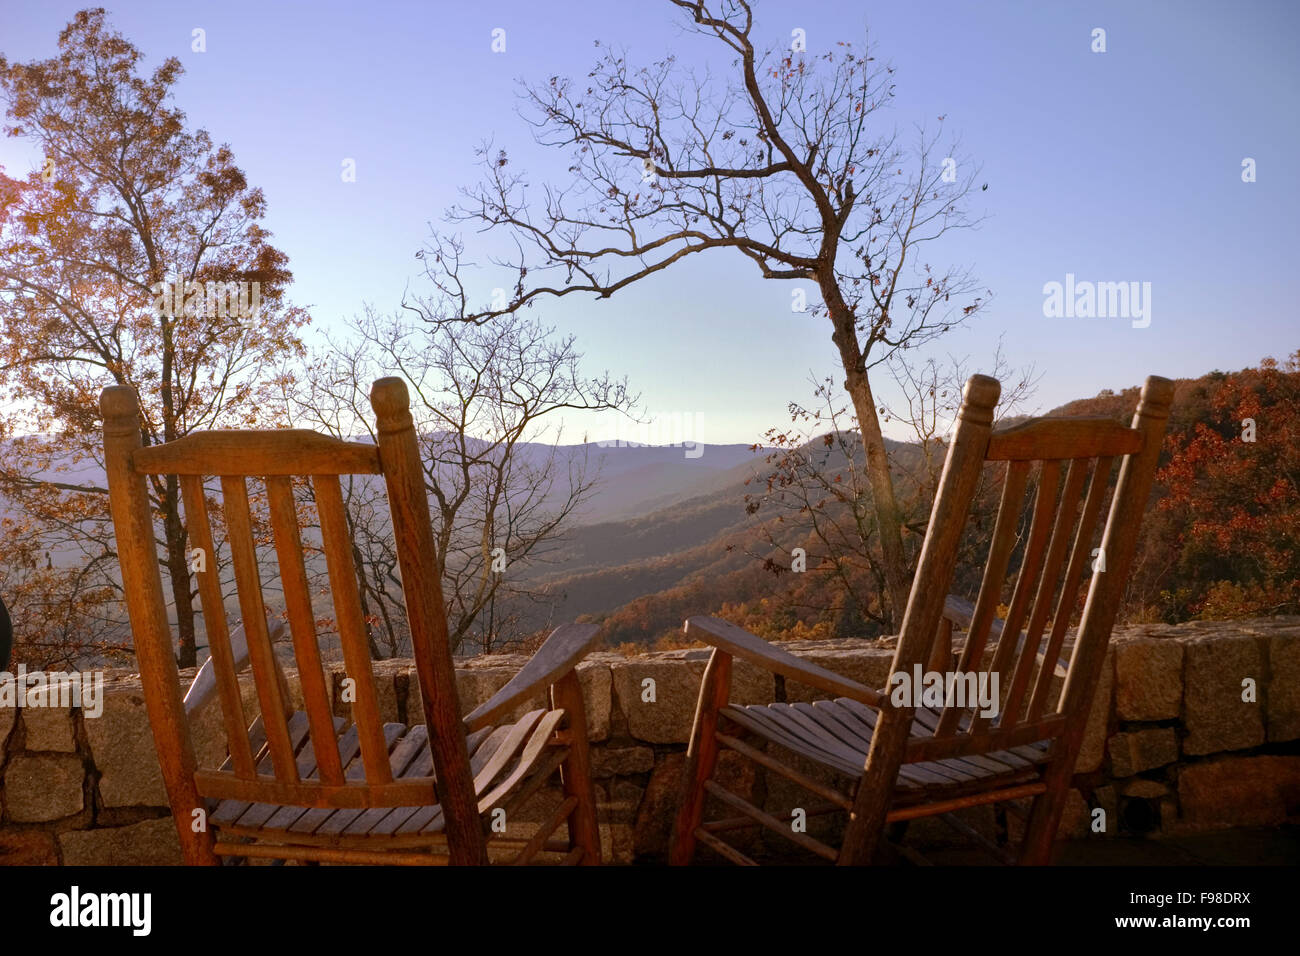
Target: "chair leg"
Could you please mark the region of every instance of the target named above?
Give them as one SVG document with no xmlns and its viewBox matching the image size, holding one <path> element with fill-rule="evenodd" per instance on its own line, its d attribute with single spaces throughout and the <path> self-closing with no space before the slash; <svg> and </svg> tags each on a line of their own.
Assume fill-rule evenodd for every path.
<svg viewBox="0 0 1300 956">
<path fill-rule="evenodd" d="M 1068 737 L 1058 738 L 1057 745 L 1063 751 L 1051 761 L 1043 773 L 1043 781 L 1048 789 L 1034 799 L 1027 818 L 1025 835 L 1018 857 L 1018 865 L 1041 866 L 1050 864 L 1052 860 L 1054 843 L 1065 805 L 1072 773 L 1082 736 L 1083 726 L 1080 722 L 1078 731 Z"/>
<path fill-rule="evenodd" d="M 697 842 L 695 832 L 702 822 L 705 797 L 704 785 L 713 776 L 718 754 L 716 735 L 718 712 L 729 702 L 732 655 L 714 648 L 704 674 L 698 700 L 691 740 L 684 769 L 678 812 L 670 847 L 669 865 L 689 865 L 693 859 Z"/>
<path fill-rule="evenodd" d="M 601 845 L 596 810 L 595 794 L 591 771 L 590 754 L 584 702 L 576 670 L 571 670 L 552 687 L 553 706 L 565 709 L 568 721 L 569 753 L 560 768 L 562 786 L 566 797 L 575 797 L 578 801 L 569 818 L 570 847 L 575 849 L 581 847 L 584 852 L 580 865 L 598 865 L 601 861 Z"/>
<path fill-rule="evenodd" d="M 1030 809 L 1025 834 L 1017 861 L 1018 866 L 1046 866 L 1052 862 L 1054 844 L 1064 807 L 1067 788 L 1063 783 L 1055 786 L 1049 781 L 1049 790 L 1035 798 Z"/>
<path fill-rule="evenodd" d="M 863 774 L 858 784 L 853 806 L 843 839 L 838 865 L 870 865 L 883 835 L 897 775 L 913 719 L 912 709 L 883 708 L 878 716 Z"/>
</svg>

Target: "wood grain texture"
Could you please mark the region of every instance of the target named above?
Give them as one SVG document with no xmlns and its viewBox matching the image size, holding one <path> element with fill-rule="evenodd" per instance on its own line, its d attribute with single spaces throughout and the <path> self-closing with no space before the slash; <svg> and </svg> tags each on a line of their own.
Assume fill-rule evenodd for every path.
<svg viewBox="0 0 1300 956">
<path fill-rule="evenodd" d="M 994 433 L 989 440 L 986 458 L 991 461 L 1012 460 L 1041 461 L 1127 455 L 1138 451 L 1142 446 L 1142 434 L 1109 418 L 1040 418 Z"/>
<path fill-rule="evenodd" d="M 595 865 L 600 862 L 600 837 L 597 819 L 596 798 L 592 775 L 584 701 L 578 675 L 570 662 L 552 690 L 552 707 L 566 713 L 568 751 L 561 765 L 561 783 L 566 796 L 574 801 L 574 808 L 568 819 L 571 847 L 583 849 L 582 864 Z"/>
<path fill-rule="evenodd" d="M 981 666 L 984 652 L 990 637 L 1001 634 L 1001 623 L 996 617 L 1011 555 L 1016 543 L 1016 531 L 1030 468 L 1029 462 L 1009 462 L 1006 467 L 998 514 L 990 544 L 989 554 L 976 603 L 967 616 L 962 617 L 963 608 L 954 605 L 955 595 L 946 596 L 943 615 L 960 624 L 967 632 L 965 644 L 956 668 L 960 672 L 977 671 Z M 953 706 L 946 709 L 935 735 L 943 736 L 950 735 L 970 709 Z"/>
<path fill-rule="evenodd" d="M 222 476 L 221 484 L 230 550 L 251 665 L 276 776 L 283 781 L 296 784 L 298 778 L 294 752 L 285 717 L 290 712 L 289 703 L 283 692 L 274 651 L 270 641 L 253 537 L 246 478 Z"/>
<path fill-rule="evenodd" d="M 288 477 L 277 476 L 266 479 L 268 503 L 283 591 L 304 703 L 310 721 L 311 737 L 321 780 L 328 785 L 342 785 L 343 772 L 337 750 L 330 696 L 326 683 L 318 647 L 315 620 L 303 556 L 303 549 L 292 485 Z"/>
<path fill-rule="evenodd" d="M 105 463 L 110 508 L 136 656 L 141 670 L 141 681 L 164 782 L 185 862 L 192 865 L 217 865 L 211 833 L 195 833 L 190 825 L 193 811 L 204 806 L 193 781 L 196 761 L 181 698 L 177 664 L 164 602 L 150 502 L 144 478 L 130 466 L 132 456 L 142 445 L 139 405 L 135 390 L 127 386 L 111 386 L 101 393 Z"/>
<path fill-rule="evenodd" d="M 170 443 L 140 449 L 131 456 L 131 465 L 137 473 L 154 475 L 293 476 L 308 474 L 380 473 L 378 449 L 373 445 L 343 441 L 308 430 L 280 429 L 276 430 L 215 430 L 195 432 Z"/>
<path fill-rule="evenodd" d="M 379 452 L 389 498 L 393 530 L 407 608 L 408 621 L 443 812 L 448 818 L 449 848 L 453 864 L 487 863 L 484 836 L 469 766 L 454 673 L 424 477 L 405 382 L 395 377 L 376 380 L 369 396 L 377 419 Z"/>
<path fill-rule="evenodd" d="M 575 668 L 599 637 L 594 625 L 561 626 L 509 685 L 464 723 L 460 717 L 427 498 L 405 386 L 393 379 L 376 382 L 371 401 L 378 418 L 379 445 L 368 446 L 301 431 L 207 432 L 152 449 L 142 449 L 138 404 L 131 389 L 106 389 L 102 401 L 112 511 L 149 713 L 173 815 L 186 862 L 213 864 L 223 855 L 349 863 L 487 863 L 484 815 L 501 807 L 512 813 L 557 775 L 566 796 L 533 837 L 492 840 L 519 849 L 517 860 L 531 862 L 544 851 L 567 864 L 599 864 L 600 842 L 582 691 Z M 418 727 L 382 722 L 339 474 L 382 473 L 385 481 L 426 722 Z M 215 569 L 216 555 L 203 481 L 218 478 L 242 622 L 230 628 L 216 573 L 196 573 L 212 650 L 182 701 L 162 592 L 145 474 L 179 475 L 190 539 Z M 320 652 L 293 477 L 311 480 L 344 660 L 355 691 L 351 725 L 334 716 Z M 265 482 L 267 508 L 305 710 L 291 711 L 290 688 L 272 644 L 285 628 L 267 621 L 248 478 Z M 218 769 L 196 767 L 186 720 L 215 695 L 221 700 L 230 753 Z M 550 687 L 551 706 L 494 730 L 489 723 L 544 687 Z M 251 664 L 261 712 L 247 725 L 237 674 Z M 211 832 L 193 833 L 191 813 L 209 802 Z M 567 821 L 568 840 L 551 837 Z"/>
<path fill-rule="evenodd" d="M 697 615 L 688 619 L 684 626 L 688 636 L 724 650 L 729 654 L 787 678 L 835 695 L 849 697 L 870 705 L 877 705 L 881 699 L 880 693 L 857 682 L 800 658 L 727 621 L 716 617 Z"/>
<path fill-rule="evenodd" d="M 1067 628 L 1076 604 L 1082 569 L 1091 557 L 1091 544 L 1097 520 L 1107 489 L 1112 458 L 1104 457 L 1096 460 L 1088 493 L 1083 505 L 1069 561 L 1065 572 L 1048 642 L 1042 653 L 1042 659 L 1055 661 L 1060 653 Z M 1044 713 L 1057 668 L 1040 667 L 1026 718 L 1031 722 L 1040 718 Z M 1060 676 L 1067 676 L 1068 672 L 1061 668 Z"/>
<path fill-rule="evenodd" d="M 1128 568 L 1151 481 L 1173 387 L 1163 379 L 1149 379 L 1131 429 L 1113 422 L 1044 419 L 989 437 L 998 383 L 979 375 L 968 382 L 956 432 L 949 450 L 892 665 L 894 673 L 952 660 L 943 640 L 952 623 L 968 631 L 956 670 L 991 669 L 1009 678 L 1002 717 L 992 722 L 968 706 L 913 707 L 855 693 L 828 702 L 733 705 L 707 670 L 697 707 L 673 849 L 677 862 L 688 862 L 698 842 L 737 864 L 754 862 L 715 834 L 756 824 L 787 836 L 784 823 L 714 783 L 717 745 L 729 748 L 824 799 L 821 809 L 843 808 L 836 791 L 788 766 L 774 754 L 719 729 L 719 720 L 855 781 L 850 818 L 838 853 L 821 853 L 841 864 L 869 862 L 886 823 L 936 815 L 983 804 L 1032 799 L 1020 862 L 1041 864 L 1048 857 Z M 946 593 L 981 467 L 992 459 L 1006 462 L 1000 507 L 976 603 Z M 822 690 L 835 691 L 843 684 L 808 672 L 749 633 L 709 618 L 691 618 L 715 649 L 714 660 L 734 654 Z M 1057 662 L 1107 484 L 1111 459 L 1125 455 L 1103 540 L 1108 571 L 1094 573 L 1071 662 Z M 703 824 L 699 805 L 708 793 L 741 811 L 741 816 Z M 1005 622 L 996 618 L 1012 554 L 1024 544 Z M 1032 515 L 1023 542 L 1019 538 L 1025 491 L 1034 468 L 1039 470 Z M 1045 693 L 1058 676 L 1065 686 L 1056 711 L 1047 712 Z M 1097 458 L 1085 500 L 1080 500 L 1093 457 Z"/>
<path fill-rule="evenodd" d="M 679 793 L 678 808 L 669 854 L 669 864 L 674 865 L 688 865 L 693 859 L 704 807 L 704 785 L 712 778 L 718 755 L 717 732 L 719 713 L 727 704 L 731 688 L 732 655 L 724 648 L 715 648 L 710 657 L 702 680 Z"/>
<path fill-rule="evenodd" d="M 1093 573 L 1058 710 L 1070 721 L 1054 749 L 1054 758 L 1043 776 L 1048 788 L 1031 809 L 1020 861 L 1027 864 L 1049 863 L 1053 841 L 1063 812 L 1068 784 L 1086 728 L 1088 714 L 1137 543 L 1142 518 L 1145 513 L 1174 394 L 1173 382 L 1153 375 L 1147 379 L 1131 426 L 1143 436 L 1140 450 L 1124 457 L 1101 544 L 1107 570 Z"/>
<path fill-rule="evenodd" d="M 380 785 L 392 779 L 385 745 L 366 627 L 361 605 L 341 489 L 337 475 L 312 475 L 312 482 L 315 494 L 338 631 L 348 676 L 352 681 L 356 699 L 352 702 L 352 713 L 359 730 L 361 749 L 367 780 Z"/>
<path fill-rule="evenodd" d="M 944 598 L 950 591 L 957 550 L 987 449 L 994 410 L 1000 394 L 1000 384 L 990 377 L 976 375 L 967 382 L 954 436 L 948 451 L 914 580 L 891 670 L 908 672 L 927 658 L 942 615 Z M 838 861 L 842 866 L 870 862 L 881 834 L 912 723 L 911 709 L 882 706 Z"/>
<path fill-rule="evenodd" d="M 489 699 L 464 718 L 465 728 L 470 731 L 492 724 L 541 691 L 549 687 L 575 667 L 598 641 L 600 630 L 598 625 L 590 623 L 568 623 L 554 630 L 539 649 L 511 679 Z"/>
<path fill-rule="evenodd" d="M 204 570 L 195 572 L 210 656 L 195 677 L 184 701 L 187 715 L 202 705 L 208 682 L 219 693 L 228 748 L 237 775 L 250 779 L 254 773 L 254 762 L 247 735 L 248 719 L 244 712 L 237 673 L 247 660 L 247 643 L 240 626 L 240 655 L 234 650 L 226 616 L 202 479 L 196 476 L 181 476 L 180 483 L 191 547 L 200 549 L 205 557 Z"/>
</svg>

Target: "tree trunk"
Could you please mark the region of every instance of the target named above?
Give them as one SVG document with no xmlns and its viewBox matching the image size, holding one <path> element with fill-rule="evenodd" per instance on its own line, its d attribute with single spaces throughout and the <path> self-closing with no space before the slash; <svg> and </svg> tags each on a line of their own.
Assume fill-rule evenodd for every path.
<svg viewBox="0 0 1300 956">
<path fill-rule="evenodd" d="M 195 667 L 197 663 L 194 611 L 191 599 L 191 586 L 188 556 L 186 552 L 186 531 L 181 522 L 178 505 L 179 490 L 176 477 L 169 474 L 163 503 L 164 509 L 164 529 L 167 548 L 167 565 L 176 613 L 179 636 L 179 647 L 177 661 L 179 668 Z M 208 554 L 207 561 L 215 561 L 214 556 Z"/>
<path fill-rule="evenodd" d="M 901 626 L 911 587 L 901 536 L 901 525 L 885 446 L 875 401 L 865 368 L 865 359 L 858 342 L 854 314 L 845 303 L 833 279 L 818 283 L 835 330 L 832 338 L 838 349 L 846 376 L 845 387 L 853 402 L 865 454 L 867 475 L 872 491 L 888 593 L 887 617 L 895 634 Z"/>
</svg>

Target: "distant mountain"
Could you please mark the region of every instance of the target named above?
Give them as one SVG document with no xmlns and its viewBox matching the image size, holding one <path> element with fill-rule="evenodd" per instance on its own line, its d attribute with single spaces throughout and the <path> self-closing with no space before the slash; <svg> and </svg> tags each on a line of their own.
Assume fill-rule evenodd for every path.
<svg viewBox="0 0 1300 956">
<path fill-rule="evenodd" d="M 721 604 L 756 601 L 773 594 L 773 579 L 760 560 L 744 552 L 755 545 L 755 519 L 744 512 L 745 479 L 761 470 L 763 455 L 752 453 L 746 463 L 718 472 L 694 487 L 684 483 L 677 499 L 661 504 L 662 496 L 641 501 L 643 513 L 631 519 L 595 522 L 573 529 L 544 566 L 531 568 L 529 576 L 551 588 L 554 605 L 552 621 L 589 615 L 604 622 L 609 643 L 645 642 L 680 628 L 682 620 L 690 614 L 716 612 Z M 1054 416 L 1105 416 L 1129 423 L 1141 390 L 1136 386 L 1115 393 L 1106 389 L 1093 398 L 1074 400 L 1043 414 Z M 1192 427 L 1210 376 L 1177 381 L 1170 432 Z M 907 455 L 915 446 L 889 442 L 891 455 Z M 1002 420 L 997 427 L 1008 428 L 1027 419 L 1027 415 Z"/>
<path fill-rule="evenodd" d="M 578 514 L 578 520 L 584 524 L 626 520 L 649 514 L 679 501 L 709 493 L 733 483 L 735 471 L 760 458 L 748 445 L 698 445 L 694 447 L 648 446 L 618 446 L 602 447 L 598 442 L 565 448 L 566 453 L 587 455 L 589 464 L 597 470 L 599 483 L 597 491 Z M 542 456 L 551 452 L 550 447 L 528 445 L 522 454 Z"/>
<path fill-rule="evenodd" d="M 743 444 L 701 445 L 696 447 L 583 444 L 556 447 L 536 442 L 515 447 L 525 464 L 538 465 L 554 455 L 563 461 L 586 461 L 587 473 L 596 477 L 596 486 L 561 538 L 553 542 L 543 558 L 511 569 L 533 588 L 544 588 L 549 599 L 515 608 L 526 631 L 583 615 L 605 621 L 610 642 L 649 641 L 678 627 L 686 614 L 715 612 L 724 603 L 755 602 L 772 593 L 773 577 L 754 556 L 756 517 L 745 512 L 745 495 L 758 489 L 747 481 L 767 474 L 766 450 Z M 1058 416 L 1101 415 L 1127 421 L 1137 403 L 1138 387 L 1069 402 L 1047 413 Z M 1170 431 L 1189 427 L 1210 377 L 1178 381 Z M 103 484 L 103 474 L 84 462 L 76 470 L 58 476 L 59 480 Z M 916 445 L 888 442 L 896 462 L 916 453 Z M 1005 428 L 1023 419 L 1002 421 Z"/>
</svg>

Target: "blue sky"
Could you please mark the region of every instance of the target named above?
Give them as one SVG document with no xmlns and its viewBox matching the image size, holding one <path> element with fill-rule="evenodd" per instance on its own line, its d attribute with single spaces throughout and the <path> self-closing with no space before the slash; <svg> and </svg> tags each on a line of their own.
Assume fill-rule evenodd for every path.
<svg viewBox="0 0 1300 956">
<path fill-rule="evenodd" d="M 792 28 L 805 30 L 810 54 L 840 40 L 875 42 L 877 55 L 896 66 L 897 100 L 886 121 L 904 132 L 943 113 L 989 184 L 971 209 L 988 217 L 978 231 L 952 234 L 928 258 L 971 267 L 995 300 L 978 321 L 932 345 L 927 354 L 969 356 L 978 369 L 1002 336 L 1008 360 L 1044 373 L 1034 404 L 1040 408 L 1140 382 L 1147 373 L 1183 376 L 1240 368 L 1299 348 L 1297 249 L 1300 70 L 1296 57 L 1300 4 L 1281 2 L 974 3 L 782 2 L 758 2 L 756 39 L 788 44 Z M 473 148 L 490 138 L 538 181 L 566 167 L 566 156 L 536 148 L 517 110 L 517 79 L 586 74 L 595 62 L 595 38 L 624 47 L 634 64 L 674 53 L 685 64 L 716 56 L 716 44 L 681 30 L 681 15 L 665 2 L 424 2 L 107 2 L 113 25 L 144 51 L 149 65 L 176 54 L 187 67 L 176 94 L 190 121 L 226 143 L 269 201 L 268 226 L 292 260 L 295 302 L 311 307 L 317 327 L 330 328 L 368 304 L 394 309 L 405 288 L 421 289 L 415 252 L 463 186 L 477 180 Z M 577 338 L 589 370 L 627 375 L 652 415 L 692 415 L 698 441 L 750 441 L 785 420 L 786 401 L 807 399 L 809 374 L 835 375 L 836 360 L 826 320 L 790 312 L 790 284 L 762 280 L 750 262 L 723 249 L 603 302 L 553 301 L 540 315 Z M 1127 319 L 1044 318 L 1043 286 L 1069 273 L 1081 280 L 1151 282 L 1151 324 L 1135 329 Z M 5 1 L 0 51 L 20 61 L 53 55 L 58 31 L 83 3 Z M 0 161 L 12 174 L 37 164 L 33 150 L 10 139 L 0 143 Z M 567 436 L 610 437 L 613 421 L 573 420 Z M 485 259 L 493 240 L 469 234 L 471 258 Z M 1091 32 L 1106 29 L 1107 53 L 1091 53 Z M 356 159 L 357 182 L 341 182 L 342 159 Z M 1256 159 L 1257 182 L 1241 182 L 1244 157 Z M 492 53 L 492 29 L 506 29 L 506 53 Z M 207 52 L 191 51 L 191 30 L 205 29 Z"/>
</svg>

